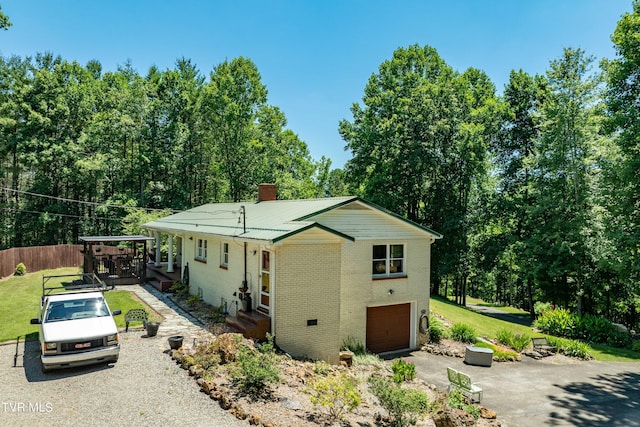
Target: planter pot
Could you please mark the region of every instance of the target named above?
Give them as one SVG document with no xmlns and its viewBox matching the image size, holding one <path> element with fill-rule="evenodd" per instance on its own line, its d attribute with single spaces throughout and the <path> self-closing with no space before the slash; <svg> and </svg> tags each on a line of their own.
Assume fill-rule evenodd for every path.
<svg viewBox="0 0 640 427">
<path fill-rule="evenodd" d="M 156 322 L 150 322 L 146 324 L 147 337 L 152 337 L 157 335 L 158 329 L 160 325 L 160 323 Z"/>
<path fill-rule="evenodd" d="M 180 348 L 182 345 L 184 336 L 183 338 L 182 334 L 177 336 L 172 336 L 168 338 L 169 345 L 172 350 L 176 350 Z"/>
</svg>

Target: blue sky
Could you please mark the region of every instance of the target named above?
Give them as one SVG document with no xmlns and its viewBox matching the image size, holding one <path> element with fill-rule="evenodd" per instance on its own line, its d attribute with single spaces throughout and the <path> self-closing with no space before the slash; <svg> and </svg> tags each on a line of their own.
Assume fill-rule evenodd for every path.
<svg viewBox="0 0 640 427">
<path fill-rule="evenodd" d="M 531 74 L 544 73 L 551 60 L 560 57 L 563 47 L 580 47 L 598 59 L 613 58 L 615 54 L 610 37 L 621 15 L 632 10 L 631 0 L 531 0 L 351 1 L 316 0 L 300 1 L 92 0 L 0 0 L 0 4 L 14 25 L 7 31 L 0 32 L 0 54 L 30 56 L 47 51 L 84 64 L 91 59 L 100 60 L 104 71 L 112 71 L 129 60 L 142 76 L 153 63 L 161 69 L 172 68 L 179 57 L 190 58 L 205 77 L 220 62 L 240 56 L 248 57 L 256 64 L 269 91 L 269 103 L 280 107 L 287 117 L 289 127 L 307 143 L 314 158 L 318 159 L 323 155 L 332 159 L 334 167 L 341 167 L 351 157 L 337 131 L 340 119 L 352 119 L 350 108 L 354 102 L 360 102 L 367 79 L 397 48 L 416 44 L 433 46 L 447 63 L 460 72 L 471 66 L 485 70 L 500 93 L 512 69 L 522 69 Z"/>
</svg>

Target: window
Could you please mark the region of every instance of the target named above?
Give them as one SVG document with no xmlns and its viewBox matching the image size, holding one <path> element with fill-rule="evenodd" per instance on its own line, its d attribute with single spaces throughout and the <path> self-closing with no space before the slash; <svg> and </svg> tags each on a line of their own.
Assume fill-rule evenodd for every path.
<svg viewBox="0 0 640 427">
<path fill-rule="evenodd" d="M 197 260 L 204 261 L 206 262 L 207 258 L 207 240 L 201 239 L 197 239 L 197 243 L 195 259 Z"/>
<path fill-rule="evenodd" d="M 397 276 L 402 276 L 406 275 L 405 269 L 404 250 L 404 245 L 400 244 L 392 244 L 388 245 L 374 245 L 373 248 L 372 273 L 374 277 Z"/>
<path fill-rule="evenodd" d="M 220 262 L 221 266 L 226 267 L 228 266 L 229 258 L 229 244 L 227 243 L 222 243 L 221 246 L 221 260 Z"/>
</svg>

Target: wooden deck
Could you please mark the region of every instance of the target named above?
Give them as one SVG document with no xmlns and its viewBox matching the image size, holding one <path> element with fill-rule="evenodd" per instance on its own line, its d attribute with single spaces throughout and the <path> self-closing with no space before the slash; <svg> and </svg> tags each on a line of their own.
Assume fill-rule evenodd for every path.
<svg viewBox="0 0 640 427">
<path fill-rule="evenodd" d="M 236 329 L 243 334 L 244 338 L 254 339 L 261 341 L 266 341 L 266 334 L 270 331 L 271 321 L 270 317 L 263 314 L 255 310 L 248 312 L 241 310 L 239 310 L 235 316 L 226 316 L 226 324 Z"/>
</svg>

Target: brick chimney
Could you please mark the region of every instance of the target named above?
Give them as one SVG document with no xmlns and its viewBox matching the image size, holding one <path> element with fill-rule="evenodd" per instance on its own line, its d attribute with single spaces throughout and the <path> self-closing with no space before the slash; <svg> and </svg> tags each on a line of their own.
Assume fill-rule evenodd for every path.
<svg viewBox="0 0 640 427">
<path fill-rule="evenodd" d="M 276 185 L 269 183 L 261 183 L 258 187 L 258 202 L 267 201 L 273 201 L 277 200 L 276 189 Z"/>
</svg>

